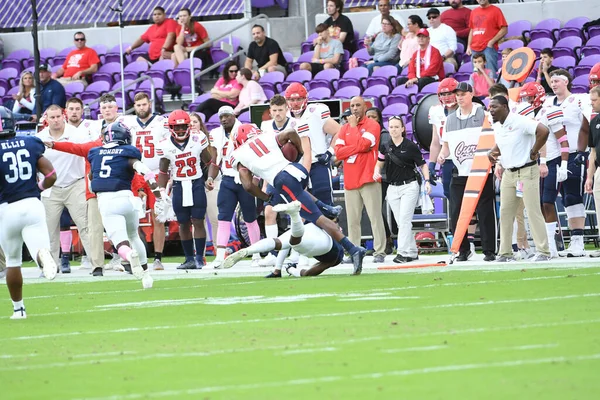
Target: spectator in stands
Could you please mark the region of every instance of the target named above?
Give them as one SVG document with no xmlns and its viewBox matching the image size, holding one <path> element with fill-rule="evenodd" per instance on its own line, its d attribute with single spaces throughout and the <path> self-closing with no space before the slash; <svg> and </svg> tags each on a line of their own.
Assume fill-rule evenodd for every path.
<svg viewBox="0 0 600 400">
<path fill-rule="evenodd" d="M 189 8 L 182 8 L 178 14 L 178 23 L 176 32 L 176 36 L 173 54 L 171 58 L 173 60 L 176 67 L 184 60 L 188 58 L 190 53 L 199 46 L 209 41 L 209 37 L 207 32 L 203 25 L 198 22 L 192 21 L 191 12 Z M 202 70 L 214 64 L 210 53 L 210 46 L 204 49 L 196 51 L 195 55 L 202 60 Z"/>
<path fill-rule="evenodd" d="M 237 105 L 234 109 L 234 113 L 236 116 L 249 109 L 250 105 L 264 103 L 267 99 L 263 89 L 256 81 L 252 80 L 252 71 L 247 68 L 241 68 L 236 77 L 238 83 L 242 86 L 242 88 L 239 94 L 239 101 Z"/>
<path fill-rule="evenodd" d="M 441 22 L 440 11 L 436 8 L 432 8 L 427 11 L 427 16 L 430 26 L 428 29 L 430 36 L 430 42 L 433 47 L 437 48 L 442 56 L 443 61 L 450 63 L 457 69 L 458 65 L 457 61 L 454 56 L 457 49 L 457 39 L 456 32 L 449 26 Z"/>
<path fill-rule="evenodd" d="M 503 85 L 507 88 L 511 88 L 514 84 L 510 82 L 503 78 L 502 73 L 502 69 L 500 69 L 497 74 L 496 83 L 499 83 Z M 504 48 L 506 49 L 502 50 L 501 55 L 503 63 L 505 62 L 508 57 L 508 55 L 514 50 L 511 48 Z M 494 97 L 491 94 L 490 95 L 490 97 Z"/>
<path fill-rule="evenodd" d="M 321 23 L 314 29 L 319 36 L 317 37 L 314 51 L 314 55 L 311 63 L 302 62 L 299 69 L 312 71 L 313 75 L 325 69 L 338 68 L 344 53 L 342 43 L 337 39 L 332 38 L 326 24 Z"/>
<path fill-rule="evenodd" d="M 419 30 L 425 28 L 426 26 L 418 15 L 412 15 L 408 17 L 407 27 L 408 31 L 403 38 L 400 44 L 400 54 L 399 69 L 400 71 L 409 65 L 411 59 L 413 54 L 418 50 L 419 46 L 417 39 L 417 34 Z"/>
<path fill-rule="evenodd" d="M 417 83 L 418 89 L 420 92 L 424 86 L 430 83 L 444 79 L 445 75 L 442 57 L 439 51 L 430 44 L 429 33 L 427 29 L 423 28 L 417 32 L 417 40 L 420 48 L 412 55 L 409 66 L 408 78 L 402 78 L 397 82 L 404 83 L 406 87 L 410 87 Z"/>
<path fill-rule="evenodd" d="M 24 71 L 21 75 L 19 86 L 19 91 L 17 94 L 13 94 L 14 104 L 12 110 L 12 114 L 15 121 L 25 120 L 29 121 L 31 120 L 35 121 L 36 117 L 34 114 L 35 112 L 35 81 L 32 73 L 28 71 Z"/>
<path fill-rule="evenodd" d="M 382 31 L 382 19 L 391 16 L 399 23 L 400 27 L 397 31 L 401 34 L 406 24 L 402 16 L 399 12 L 395 13 L 390 13 L 390 0 L 379 0 L 378 7 L 380 14 L 375 16 L 371 21 L 366 31 L 365 36 L 365 40 L 368 39 L 372 42 L 374 40 L 376 35 Z"/>
<path fill-rule="evenodd" d="M 172 58 L 178 25 L 176 21 L 166 17 L 164 8 L 158 6 L 154 8 L 152 16 L 154 24 L 149 27 L 144 34 L 134 41 L 134 43 L 125 50 L 125 54 L 130 54 L 132 50 L 140 46 L 144 43 L 150 43 L 148 54 L 138 57 L 137 61 L 146 61 L 152 63 L 161 60 L 167 60 Z"/>
<path fill-rule="evenodd" d="M 385 232 L 381 209 L 382 204 L 380 183 L 374 179 L 373 174 L 377 158 L 380 135 L 380 127 L 378 123 L 366 117 L 366 106 L 363 98 L 358 96 L 351 99 L 350 107 L 352 114 L 348 118 L 348 123 L 342 126 L 336 137 L 335 148 L 335 154 L 338 160 L 344 160 L 344 185 L 347 219 L 350 242 L 360 243 L 361 233 L 361 217 L 364 204 L 371 224 L 374 240 L 374 262 L 379 263 L 385 262 Z"/>
<path fill-rule="evenodd" d="M 461 0 L 449 0 L 449 5 L 452 7 L 441 14 L 441 22 L 451 27 L 455 31 L 458 42 L 462 43 L 465 48 L 467 47 L 468 40 L 470 29 L 470 20 L 471 10 L 463 5 Z"/>
<path fill-rule="evenodd" d="M 245 68 L 252 70 L 254 61 L 256 61 L 257 67 L 253 73 L 253 78 L 258 80 L 264 73 L 278 71 L 287 74 L 287 62 L 277 41 L 266 36 L 264 29 L 261 25 L 253 25 L 252 32 L 253 42 L 250 43 L 245 64 Z"/>
<path fill-rule="evenodd" d="M 486 59 L 485 54 L 481 53 L 473 56 L 473 63 L 474 71 L 471 75 L 469 79 L 469 83 L 473 86 L 474 90 L 474 96 L 483 99 L 489 95 L 489 89 L 494 83 L 494 81 L 492 73 L 489 69 L 485 68 L 486 63 Z"/>
<path fill-rule="evenodd" d="M 62 108 L 64 108 L 66 101 L 66 95 L 64 87 L 56 80 L 52 79 L 52 75 L 50 67 L 46 64 L 40 64 L 39 68 L 40 88 L 42 104 L 42 113 L 44 113 L 46 109 L 52 105 L 56 105 Z"/>
<path fill-rule="evenodd" d="M 377 69 L 382 66 L 389 65 L 396 65 L 399 60 L 399 51 L 398 47 L 401 39 L 401 35 L 396 28 L 399 26 L 396 20 L 390 16 L 382 17 L 381 22 L 382 30 L 375 38 L 375 39 L 372 43 L 370 39 L 365 39 L 365 45 L 370 55 L 373 55 L 373 59 L 366 62 L 366 65 L 370 75 Z"/>
<path fill-rule="evenodd" d="M 353 25 L 350 19 L 346 16 L 342 14 L 344 4 L 344 0 L 328 0 L 326 8 L 329 16 L 324 22 L 329 28 L 329 31 L 332 38 L 337 39 L 343 44 L 343 48 L 353 54 L 356 50 L 356 43 Z M 313 43 L 316 46 L 317 37 Z"/>
<path fill-rule="evenodd" d="M 239 67 L 235 61 L 229 61 L 225 66 L 222 73 L 222 77 L 219 78 L 210 92 L 212 97 L 200 104 L 196 109 L 196 111 L 204 114 L 207 121 L 212 115 L 217 113 L 220 107 L 228 105 L 235 107 L 238 103 L 238 98 L 242 87 L 236 79 L 239 71 Z"/>
<path fill-rule="evenodd" d="M 74 81 L 80 81 L 85 87 L 91 82 L 87 80 L 93 73 L 97 72 L 100 62 L 100 60 L 95 50 L 86 46 L 86 38 L 84 32 L 76 32 L 74 35 L 74 42 L 76 49 L 72 50 L 67 56 L 62 66 L 56 72 L 52 74 L 52 77 L 64 85 Z"/>
<path fill-rule="evenodd" d="M 490 69 L 493 73 L 495 79 L 497 70 L 498 46 L 498 41 L 506 35 L 508 25 L 504 16 L 500 8 L 490 5 L 490 0 L 477 0 L 480 7 L 473 9 L 470 19 L 470 31 L 466 50 L 466 54 L 473 56 L 480 53 L 484 53 L 486 57 L 486 68 Z"/>
<path fill-rule="evenodd" d="M 540 60 L 537 75 L 536 81 L 542 85 L 544 89 L 547 94 L 554 94 L 549 84 L 550 80 L 551 72 L 560 68 L 552 65 L 553 60 L 554 58 L 552 49 L 548 48 L 543 48 L 540 53 Z"/>
</svg>

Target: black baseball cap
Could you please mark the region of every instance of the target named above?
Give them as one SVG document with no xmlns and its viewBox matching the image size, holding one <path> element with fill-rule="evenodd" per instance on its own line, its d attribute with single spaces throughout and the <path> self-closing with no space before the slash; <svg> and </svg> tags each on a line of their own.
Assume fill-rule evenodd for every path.
<svg viewBox="0 0 600 400">
<path fill-rule="evenodd" d="M 431 15 L 440 15 L 440 13 L 439 9 L 435 8 L 430 8 L 427 13 L 427 17 L 429 17 Z"/>
<path fill-rule="evenodd" d="M 341 114 L 341 118 L 346 118 L 350 116 L 352 114 L 350 108 L 348 108 Z"/>
<path fill-rule="evenodd" d="M 459 82 L 459 83 L 454 91 L 471 92 L 472 94 L 473 90 L 473 87 L 467 82 Z"/>
<path fill-rule="evenodd" d="M 51 71 L 51 69 L 48 64 L 43 63 L 39 65 L 39 70 L 42 70 Z"/>
</svg>

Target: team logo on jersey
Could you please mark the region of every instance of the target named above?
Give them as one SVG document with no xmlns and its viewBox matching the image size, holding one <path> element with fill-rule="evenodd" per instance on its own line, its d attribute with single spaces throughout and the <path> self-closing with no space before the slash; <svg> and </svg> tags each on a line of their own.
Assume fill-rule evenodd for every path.
<svg viewBox="0 0 600 400">
<path fill-rule="evenodd" d="M 575 98 L 571 96 L 570 98 L 569 96 L 569 102 L 573 103 L 572 102 L 576 99 Z"/>
<path fill-rule="evenodd" d="M 309 112 L 311 112 L 311 113 L 315 111 L 315 107 L 313 106 L 311 107 L 309 107 Z"/>
<path fill-rule="evenodd" d="M 465 160 L 471 159 L 474 157 L 474 153 L 477 147 L 477 145 L 476 144 L 468 145 L 463 141 L 458 144 L 458 145 L 455 150 L 455 160 L 462 164 Z"/>
<path fill-rule="evenodd" d="M 198 136 L 192 136 L 192 141 L 197 142 L 198 142 L 199 139 Z"/>
</svg>

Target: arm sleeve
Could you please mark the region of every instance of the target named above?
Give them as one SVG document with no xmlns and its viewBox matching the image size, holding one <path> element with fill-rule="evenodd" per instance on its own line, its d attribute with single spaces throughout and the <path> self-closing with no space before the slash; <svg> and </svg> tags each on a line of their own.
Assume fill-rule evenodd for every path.
<svg viewBox="0 0 600 400">
<path fill-rule="evenodd" d="M 94 142 L 82 143 L 81 144 L 77 143 L 67 142 L 55 142 L 53 148 L 58 151 L 76 155 L 82 157 L 87 157 L 90 150 L 95 147 L 101 146 L 98 140 Z"/>
</svg>

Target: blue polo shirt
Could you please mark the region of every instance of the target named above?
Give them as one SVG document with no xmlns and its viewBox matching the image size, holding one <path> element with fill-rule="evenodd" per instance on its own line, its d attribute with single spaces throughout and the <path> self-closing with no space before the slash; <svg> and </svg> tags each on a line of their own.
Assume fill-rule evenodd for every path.
<svg viewBox="0 0 600 400">
<path fill-rule="evenodd" d="M 42 109 L 42 113 L 51 105 L 55 104 L 63 108 L 65 107 L 66 103 L 66 97 L 65 90 L 62 84 L 56 80 L 51 79 L 45 84 L 41 83 L 41 91 Z"/>
</svg>

